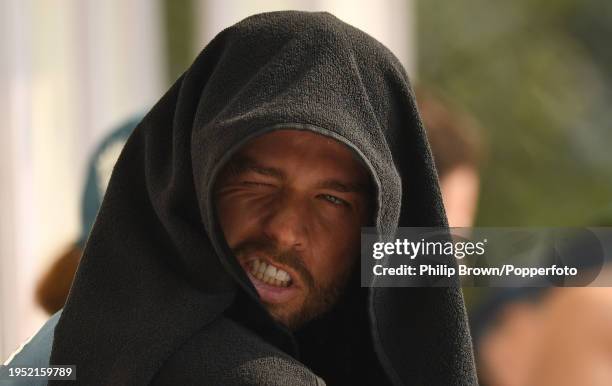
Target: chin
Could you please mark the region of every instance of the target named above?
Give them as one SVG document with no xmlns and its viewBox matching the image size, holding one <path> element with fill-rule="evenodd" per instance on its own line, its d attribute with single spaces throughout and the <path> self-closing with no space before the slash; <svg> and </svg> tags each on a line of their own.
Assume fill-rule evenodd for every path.
<svg viewBox="0 0 612 386">
<path fill-rule="evenodd" d="M 296 311 L 290 311 L 279 309 L 282 307 L 274 306 L 267 306 L 268 309 L 273 319 L 290 330 L 290 331 L 294 331 L 304 324 L 303 318 L 300 312 Z"/>
</svg>

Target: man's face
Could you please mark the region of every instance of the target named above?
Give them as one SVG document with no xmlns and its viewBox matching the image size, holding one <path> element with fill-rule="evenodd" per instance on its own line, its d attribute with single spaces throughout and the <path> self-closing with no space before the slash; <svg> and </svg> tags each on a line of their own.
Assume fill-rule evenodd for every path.
<svg viewBox="0 0 612 386">
<path fill-rule="evenodd" d="M 258 292 L 262 301 L 274 318 L 288 327 L 294 329 L 326 311 L 336 302 L 348 279 L 359 254 L 361 226 L 367 224 L 369 213 L 369 174 L 347 147 L 333 139 L 307 131 L 278 130 L 253 139 L 240 149 L 222 170 L 215 185 L 215 201 L 218 218 L 227 242 Z"/>
</svg>

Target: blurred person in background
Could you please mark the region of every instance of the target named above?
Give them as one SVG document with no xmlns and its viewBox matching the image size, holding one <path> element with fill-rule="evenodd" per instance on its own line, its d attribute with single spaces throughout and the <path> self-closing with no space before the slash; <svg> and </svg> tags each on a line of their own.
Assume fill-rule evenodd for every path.
<svg viewBox="0 0 612 386">
<path fill-rule="evenodd" d="M 567 256 L 572 266 L 590 269 L 599 274 L 588 287 L 571 287 L 539 286 L 515 288 L 492 288 L 487 298 L 471 309 L 471 320 L 480 381 L 483 386 L 575 386 L 603 386 L 612 384 L 612 289 L 609 285 L 612 280 L 612 241 L 608 235 L 598 241 L 604 249 L 603 261 L 598 258 L 599 253 L 590 246 L 573 241 L 563 254 Z M 612 224 L 609 220 L 602 224 Z"/>
<path fill-rule="evenodd" d="M 477 210 L 480 186 L 480 168 L 484 152 L 484 146 L 482 138 L 482 130 L 474 118 L 435 93 L 425 87 L 421 86 L 416 88 L 415 94 L 420 115 L 427 133 L 429 143 L 432 151 L 437 172 L 446 213 L 450 227 L 469 227 L 473 225 Z"/>
<path fill-rule="evenodd" d="M 136 128 L 117 163 L 65 307 L 55 328 L 50 363 L 76 363 L 79 382 L 86 384 L 304 384 L 477 384 L 461 292 L 457 285 L 446 288 L 361 288 L 359 281 L 359 232 L 362 225 L 374 225 L 383 234 L 392 234 L 397 226 L 447 226 L 433 162 L 405 72 L 396 58 L 380 42 L 326 13 L 279 12 L 253 16 L 221 32 Z"/>
<path fill-rule="evenodd" d="M 60 310 L 64 305 L 86 242 L 101 204 L 115 163 L 127 139 L 142 117 L 137 116 L 128 120 L 104 137 L 91 156 L 88 163 L 87 174 L 81 200 L 81 228 L 79 237 L 72 245 L 68 246 L 61 255 L 53 259 L 51 265 L 40 278 L 35 293 L 37 303 L 50 315 Z"/>
</svg>

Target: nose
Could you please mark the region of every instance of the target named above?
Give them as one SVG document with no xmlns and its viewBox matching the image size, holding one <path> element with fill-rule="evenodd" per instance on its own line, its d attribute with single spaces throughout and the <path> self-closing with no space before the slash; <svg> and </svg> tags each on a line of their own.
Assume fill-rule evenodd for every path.
<svg viewBox="0 0 612 386">
<path fill-rule="evenodd" d="M 306 227 L 304 214 L 306 210 L 305 203 L 301 202 L 299 198 L 293 197 L 284 197 L 279 199 L 271 206 L 267 215 L 263 222 L 263 231 L 265 235 L 276 243 L 277 247 L 283 250 L 303 247 L 306 240 Z"/>
</svg>

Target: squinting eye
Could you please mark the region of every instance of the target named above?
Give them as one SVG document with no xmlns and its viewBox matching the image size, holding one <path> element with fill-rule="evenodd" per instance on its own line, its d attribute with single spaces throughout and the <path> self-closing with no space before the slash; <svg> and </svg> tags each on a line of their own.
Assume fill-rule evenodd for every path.
<svg viewBox="0 0 612 386">
<path fill-rule="evenodd" d="M 332 195 L 326 194 L 322 194 L 321 197 L 335 205 L 342 205 L 347 206 L 348 204 L 346 201 Z"/>
<path fill-rule="evenodd" d="M 258 182 L 252 181 L 242 181 L 241 183 L 244 185 L 259 187 L 273 187 L 274 185 L 267 183 Z"/>
</svg>

